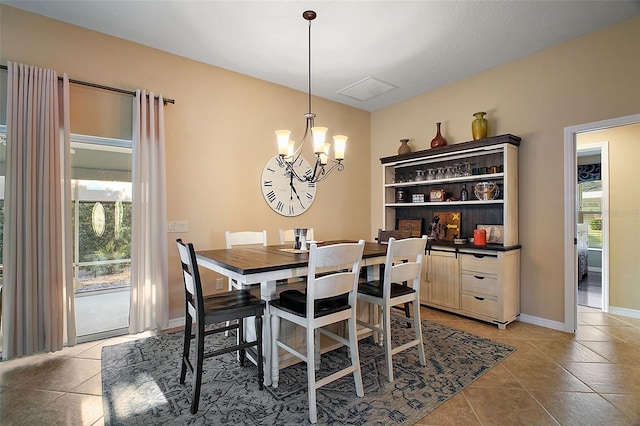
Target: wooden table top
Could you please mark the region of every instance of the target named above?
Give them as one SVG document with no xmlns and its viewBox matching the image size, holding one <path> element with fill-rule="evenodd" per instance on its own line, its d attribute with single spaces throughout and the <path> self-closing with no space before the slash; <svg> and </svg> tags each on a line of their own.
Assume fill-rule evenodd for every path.
<svg viewBox="0 0 640 426">
<path fill-rule="evenodd" d="M 294 268 L 306 267 L 308 263 L 308 251 L 297 253 L 281 250 L 291 248 L 291 244 L 284 245 L 266 246 L 256 245 L 238 246 L 231 249 L 221 249 L 197 251 L 197 256 L 222 267 L 244 275 L 280 270 Z M 386 256 L 387 245 L 371 242 L 365 242 L 363 259 Z M 335 241 L 327 241 L 318 245 L 325 245 L 341 243 L 352 243 L 358 241 L 346 240 L 339 240 Z"/>
</svg>

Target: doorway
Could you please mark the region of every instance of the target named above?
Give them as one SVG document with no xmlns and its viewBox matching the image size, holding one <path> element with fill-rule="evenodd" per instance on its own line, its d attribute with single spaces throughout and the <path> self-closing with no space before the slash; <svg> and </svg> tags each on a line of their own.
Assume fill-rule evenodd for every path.
<svg viewBox="0 0 640 426">
<path fill-rule="evenodd" d="M 564 271 L 565 293 L 565 313 L 564 330 L 568 332 L 575 332 L 577 324 L 578 275 L 577 230 L 578 217 L 577 202 L 577 141 L 578 135 L 608 129 L 616 129 L 640 123 L 640 114 L 636 114 L 618 118 L 568 127 L 564 131 L 564 185 L 565 189 L 564 206 L 564 236 L 565 266 Z M 609 311 L 610 285 L 608 291 L 606 287 L 610 274 L 609 255 L 604 255 L 602 261 L 602 277 L 603 281 L 602 304 L 604 311 Z M 608 209 L 609 201 L 603 207 L 602 221 L 604 253 L 610 254 L 609 246 L 619 238 L 612 234 L 610 242 L 606 237 L 609 233 L 608 226 L 609 218 L 612 212 Z M 636 316 L 639 311 L 617 307 L 615 312 L 625 315 Z M 626 280 L 627 270 L 621 271 L 618 267 L 619 283 L 632 282 L 636 280 Z M 618 220 L 622 219 L 627 220 L 621 212 L 615 212 Z M 627 254 L 623 251 L 618 253 L 622 257 Z M 616 262 L 623 261 L 616 256 Z M 614 185 L 612 180 L 609 186 Z M 609 160 L 605 163 L 608 167 Z M 630 215 L 629 220 L 634 220 Z M 604 158 L 601 163 L 605 164 Z"/>
<path fill-rule="evenodd" d="M 608 222 L 604 225 L 602 220 L 608 220 L 608 216 L 603 217 L 603 211 L 608 211 L 609 199 L 609 165 L 608 142 L 586 143 L 581 139 L 584 134 L 576 135 L 577 154 L 577 229 L 578 289 L 577 305 L 606 310 L 604 303 L 603 294 L 608 294 L 608 273 L 603 274 L 603 260 L 607 260 L 608 266 L 608 245 L 604 243 L 609 241 Z"/>
</svg>

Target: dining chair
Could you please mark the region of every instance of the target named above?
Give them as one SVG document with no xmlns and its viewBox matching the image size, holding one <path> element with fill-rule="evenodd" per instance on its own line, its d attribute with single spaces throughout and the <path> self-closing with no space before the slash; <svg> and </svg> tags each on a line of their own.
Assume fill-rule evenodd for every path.
<svg viewBox="0 0 640 426">
<path fill-rule="evenodd" d="M 378 235 L 377 239 L 379 243 L 384 244 L 388 243 L 389 238 L 393 237 L 397 240 L 399 239 L 403 239 L 411 237 L 411 230 L 386 230 L 378 229 Z"/>
<path fill-rule="evenodd" d="M 380 244 L 388 244 L 389 238 L 395 238 L 396 240 L 403 239 L 411 237 L 412 231 L 410 230 L 386 230 L 378 229 L 378 237 L 377 239 Z M 401 307 L 397 307 L 397 309 L 403 309 L 406 317 L 409 318 L 411 314 L 410 313 L 410 307 L 408 303 Z M 411 323 L 407 323 L 407 328 L 411 328 Z M 384 270 L 384 265 L 381 265 L 381 269 Z M 383 273 L 380 274 L 382 277 Z"/>
<path fill-rule="evenodd" d="M 279 229 L 280 244 L 283 245 L 290 242 L 293 242 L 295 238 L 293 229 L 286 229 L 288 230 Z M 313 228 L 308 228 L 307 231 L 306 241 L 314 241 L 314 232 Z"/>
<path fill-rule="evenodd" d="M 363 320 L 357 320 L 358 325 L 365 327 L 359 333 L 367 332 L 369 328 L 382 339 L 385 353 L 387 372 L 389 382 L 394 382 L 392 356 L 416 345 L 421 366 L 426 366 L 422 336 L 420 312 L 419 290 L 423 259 L 427 241 L 427 236 L 421 238 L 412 238 L 397 240 L 393 237 L 389 239 L 383 278 L 358 284 L 358 301 L 367 302 L 378 306 L 378 323 L 374 324 Z M 414 325 L 415 335 L 413 339 L 398 346 L 392 347 L 391 315 Z M 413 307 L 413 317 L 401 316 L 391 311 L 391 307 L 411 303 Z"/>
<path fill-rule="evenodd" d="M 204 297 L 197 263 L 194 248 L 191 243 L 183 243 L 181 239 L 177 239 L 177 245 L 181 263 L 185 293 L 185 322 L 183 348 L 180 377 L 180 383 L 184 385 L 187 369 L 192 376 L 192 390 L 191 413 L 195 414 L 198 409 L 202 378 L 204 359 L 232 352 L 238 352 L 240 365 L 244 366 L 247 349 L 255 346 L 257 354 L 256 359 L 259 389 L 262 390 L 264 381 L 262 345 L 262 319 L 265 308 L 265 302 L 251 295 L 248 290 L 235 290 Z M 205 336 L 236 329 L 238 336 L 236 343 L 208 352 L 204 352 Z M 246 341 L 244 331 L 244 319 L 254 316 L 255 326 L 255 340 Z M 195 340 L 195 363 L 190 360 L 190 350 L 191 340 Z M 225 322 L 227 326 L 204 328 L 211 324 L 221 324 Z M 229 325 L 230 320 L 236 320 L 236 323 Z M 195 333 L 191 332 L 195 321 Z"/>
<path fill-rule="evenodd" d="M 235 232 L 225 231 L 225 236 L 226 248 L 231 250 L 234 246 L 247 245 L 253 245 L 262 244 L 263 246 L 267 246 L 267 230 L 261 231 L 241 231 Z M 240 288 L 237 282 L 230 278 L 228 285 L 228 290 L 230 291 L 234 288 Z"/>
<path fill-rule="evenodd" d="M 296 290 L 288 290 L 280 294 L 280 298 L 270 302 L 269 311 L 271 316 L 272 346 L 272 386 L 277 389 L 279 372 L 279 348 L 283 349 L 306 362 L 307 368 L 309 419 L 311 423 L 317 423 L 316 390 L 344 376 L 353 373 L 356 393 L 360 398 L 364 395 L 359 358 L 356 322 L 357 285 L 361 261 L 364 248 L 364 239 L 356 243 L 343 243 L 319 247 L 315 244 L 310 245 L 306 294 Z M 319 365 L 320 355 L 320 333 L 325 335 L 349 348 L 350 365 L 316 381 L 316 369 Z M 305 329 L 306 343 L 304 353 L 279 338 L 280 323 L 281 319 L 296 324 Z M 328 330 L 326 326 L 347 321 L 347 338 Z"/>
</svg>

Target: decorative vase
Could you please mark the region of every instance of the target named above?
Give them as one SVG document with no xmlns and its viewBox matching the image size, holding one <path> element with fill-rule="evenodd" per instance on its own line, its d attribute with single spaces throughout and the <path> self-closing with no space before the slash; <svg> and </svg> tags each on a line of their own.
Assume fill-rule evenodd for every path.
<svg viewBox="0 0 640 426">
<path fill-rule="evenodd" d="M 477 140 L 482 139 L 487 137 L 488 129 L 488 123 L 484 116 L 487 112 L 477 112 L 473 114 L 475 118 L 472 123 L 472 132 L 473 140 Z"/>
<path fill-rule="evenodd" d="M 406 154 L 411 152 L 411 147 L 408 145 L 409 139 L 400 139 L 401 145 L 398 150 L 398 154 Z"/>
<path fill-rule="evenodd" d="M 441 131 L 441 123 L 439 122 L 437 123 L 436 124 L 437 128 L 437 132 L 435 136 L 431 141 L 431 145 L 430 143 L 431 148 L 434 148 L 447 145 L 447 143 L 446 139 L 442 136 Z"/>
</svg>

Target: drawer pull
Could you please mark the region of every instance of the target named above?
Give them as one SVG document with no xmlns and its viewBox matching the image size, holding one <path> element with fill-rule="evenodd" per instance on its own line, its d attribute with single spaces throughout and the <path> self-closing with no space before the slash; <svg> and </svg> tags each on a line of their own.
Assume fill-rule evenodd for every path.
<svg viewBox="0 0 640 426">
<path fill-rule="evenodd" d="M 486 298 L 477 297 L 479 296 L 474 296 L 475 299 L 480 301 L 484 301 L 485 299 Z"/>
<path fill-rule="evenodd" d="M 478 276 L 474 275 L 474 279 L 475 278 L 479 280 L 482 280 L 486 278 L 482 276 Z"/>
<path fill-rule="evenodd" d="M 474 257 L 479 258 L 484 258 L 485 256 L 486 255 L 477 254 L 473 254 Z"/>
</svg>

